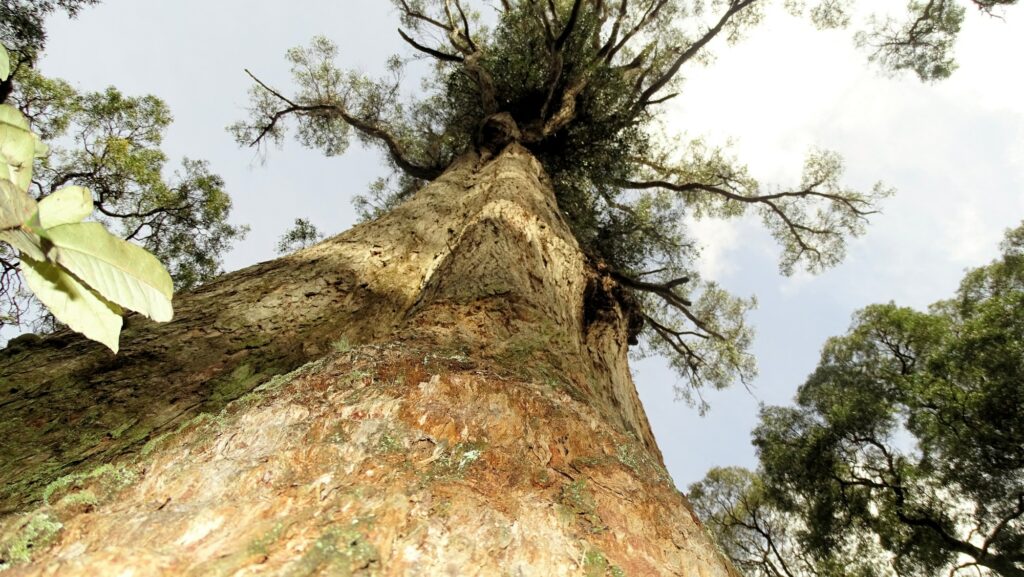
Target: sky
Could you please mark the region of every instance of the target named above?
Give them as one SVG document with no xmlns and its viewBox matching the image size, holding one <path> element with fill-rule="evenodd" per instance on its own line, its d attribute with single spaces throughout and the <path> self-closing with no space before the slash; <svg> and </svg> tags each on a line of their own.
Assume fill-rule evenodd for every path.
<svg viewBox="0 0 1024 577">
<path fill-rule="evenodd" d="M 1019 225 L 1024 215 L 1024 76 L 1012 72 L 1024 50 L 1024 13 L 1010 9 L 1000 21 L 970 11 L 956 52 L 961 68 L 947 81 L 926 85 L 909 76 L 888 77 L 866 63 L 865 54 L 854 47 L 851 30 L 822 32 L 778 10 L 771 10 L 763 23 L 736 46 L 714 46 L 715 60 L 709 67 L 688 69 L 682 95 L 666 104 L 666 125 L 674 134 L 726 144 L 765 185 L 797 183 L 805 154 L 812 149 L 836 150 L 847 160 L 845 182 L 864 190 L 881 180 L 898 191 L 872 220 L 866 235 L 851 242 L 844 263 L 820 275 L 778 275 L 778 248 L 756 220 L 690 222 L 692 233 L 704 246 L 700 271 L 737 295 L 757 297 L 759 306 L 748 318 L 758 332 L 753 348 L 760 374 L 751 387 L 704 393 L 712 408 L 706 416 L 673 397 L 677 380 L 663 359 L 651 358 L 633 363 L 634 376 L 668 469 L 680 488 L 698 480 L 713 466 L 757 466 L 750 438 L 760 403 L 785 405 L 815 366 L 824 339 L 845 332 L 856 309 L 885 301 L 919 308 L 952 295 L 965 270 L 992 261 L 1004 230 Z M 172 170 L 180 158 L 206 159 L 225 180 L 235 206 L 231 221 L 251 226 L 251 232 L 224 260 L 229 271 L 274 258 L 275 241 L 301 216 L 329 235 L 342 232 L 357 221 L 350 199 L 384 171 L 378 153 L 353 147 L 342 156 L 327 158 L 292 141 L 262 156 L 236 145 L 224 127 L 246 115 L 247 68 L 269 83 L 288 88 L 284 51 L 322 34 L 339 44 L 339 66 L 371 73 L 380 70 L 388 56 L 405 50 L 395 32 L 397 16 L 385 0 L 280 1 L 250 0 L 106 0 L 72 20 L 53 18 L 48 25 L 50 39 L 41 72 L 66 79 L 81 90 L 99 90 L 111 84 L 131 95 L 153 94 L 167 101 L 176 118 L 164 142 Z M 892 8 L 892 0 L 860 0 L 866 11 Z"/>
</svg>

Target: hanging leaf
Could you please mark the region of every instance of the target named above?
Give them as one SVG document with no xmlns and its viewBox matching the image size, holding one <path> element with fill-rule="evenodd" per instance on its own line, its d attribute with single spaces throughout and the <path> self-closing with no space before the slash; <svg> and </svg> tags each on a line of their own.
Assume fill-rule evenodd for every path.
<svg viewBox="0 0 1024 577">
<path fill-rule="evenodd" d="M 116 353 L 118 349 L 119 333 L 122 325 L 121 308 L 96 294 L 58 266 L 45 261 L 37 261 L 26 257 L 23 252 L 20 269 L 30 289 L 57 319 L 89 338 L 105 345 Z"/>
<path fill-rule="evenodd" d="M 173 316 L 171 301 L 173 290 L 172 280 L 159 261 L 144 249 L 111 235 L 101 224 L 93 222 L 66 224 L 47 229 L 47 236 L 55 248 L 52 253 L 57 263 L 64 267 L 104 297 L 120 305 L 138 312 L 158 322 L 168 322 Z"/>
<path fill-rule="evenodd" d="M 31 217 L 36 209 L 36 202 L 30 195 L 19 189 L 12 181 L 0 178 L 0 230 L 16 228 Z"/>
<path fill-rule="evenodd" d="M 68 186 L 57 191 L 40 200 L 38 204 L 39 223 L 45 229 L 67 224 L 78 223 L 93 212 L 93 200 L 91 192 L 86 188 L 79 186 Z"/>
</svg>

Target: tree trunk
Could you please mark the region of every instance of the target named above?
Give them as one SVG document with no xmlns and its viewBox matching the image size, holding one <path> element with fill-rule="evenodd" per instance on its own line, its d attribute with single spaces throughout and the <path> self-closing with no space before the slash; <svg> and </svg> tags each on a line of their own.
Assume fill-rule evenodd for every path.
<svg viewBox="0 0 1024 577">
<path fill-rule="evenodd" d="M 130 317 L 118 357 L 71 334 L 16 339 L 0 356 L 0 530 L 0 556 L 16 575 L 734 575 L 667 475 L 627 368 L 630 304 L 618 287 L 583 256 L 560 214 L 542 168 L 525 149 L 513 144 L 489 163 L 469 154 L 412 199 L 383 217 L 296 254 L 233 273 L 176 299 L 176 320 L 163 326 Z"/>
</svg>

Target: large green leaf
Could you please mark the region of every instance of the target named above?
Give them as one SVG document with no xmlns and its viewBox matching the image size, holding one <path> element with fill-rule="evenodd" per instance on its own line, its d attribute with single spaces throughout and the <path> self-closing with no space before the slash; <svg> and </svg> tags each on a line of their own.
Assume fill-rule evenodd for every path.
<svg viewBox="0 0 1024 577">
<path fill-rule="evenodd" d="M 36 201 L 12 182 L 0 177 L 0 230 L 16 228 L 31 217 L 36 209 Z"/>
<path fill-rule="evenodd" d="M 37 261 L 22 255 L 21 262 L 21 271 L 29 287 L 37 297 L 57 319 L 89 338 L 107 346 L 114 352 L 118 352 L 118 342 L 122 321 L 120 307 L 96 294 L 58 266 L 45 261 Z"/>
<path fill-rule="evenodd" d="M 79 186 L 67 186 L 45 197 L 38 202 L 39 220 L 40 225 L 46 229 L 66 224 L 78 223 L 93 212 L 93 201 L 91 192 L 86 188 Z"/>
<path fill-rule="evenodd" d="M 10 65 L 9 56 L 5 48 L 0 44 L 0 82 L 8 79 L 10 75 Z"/>
<path fill-rule="evenodd" d="M 172 302 L 173 286 L 170 276 L 158 260 L 144 249 L 111 235 L 101 224 L 92 222 L 58 225 L 47 230 L 47 235 L 55 248 L 52 253 L 56 261 L 104 297 L 122 306 L 134 310 L 159 322 L 169 321 L 173 316 Z"/>
</svg>

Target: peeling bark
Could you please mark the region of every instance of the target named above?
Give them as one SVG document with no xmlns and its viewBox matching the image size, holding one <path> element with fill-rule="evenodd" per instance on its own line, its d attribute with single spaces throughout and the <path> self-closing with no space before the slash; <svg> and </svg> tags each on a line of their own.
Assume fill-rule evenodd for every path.
<svg viewBox="0 0 1024 577">
<path fill-rule="evenodd" d="M 525 149 L 514 143 L 489 160 L 467 154 L 405 204 L 386 215 L 296 254 L 233 273 L 176 299 L 177 320 L 162 326 L 131 317 L 118 356 L 67 333 L 16 342 L 0 355 L 0 469 L 0 555 L 6 562 L 33 561 L 13 568 L 14 575 L 96 575 L 135 569 L 137 575 L 350 575 L 726 575 L 732 573 L 667 475 L 631 379 L 626 356 L 632 320 L 616 283 L 588 263 L 560 215 L 543 169 Z"/>
</svg>

